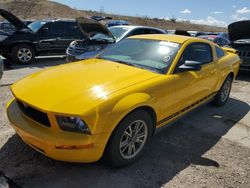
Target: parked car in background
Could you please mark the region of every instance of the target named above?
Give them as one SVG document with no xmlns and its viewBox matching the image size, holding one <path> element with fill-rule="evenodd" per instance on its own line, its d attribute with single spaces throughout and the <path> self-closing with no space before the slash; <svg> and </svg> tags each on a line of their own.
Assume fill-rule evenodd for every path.
<svg viewBox="0 0 250 188">
<path fill-rule="evenodd" d="M 2 31 L 4 33 L 13 33 L 17 30 L 16 29 L 10 22 L 4 21 L 2 22 L 0 22 L 0 31 Z"/>
<path fill-rule="evenodd" d="M 4 69 L 4 64 L 2 58 L 0 56 L 0 80 L 2 78 Z"/>
<path fill-rule="evenodd" d="M 2 21 L 4 22 L 0 22 L 0 31 L 4 32 L 5 33 L 11 34 L 15 32 L 16 30 L 15 26 L 9 22 L 7 21 Z M 28 25 L 34 21 L 28 20 L 23 20 L 22 22 L 26 25 Z"/>
<path fill-rule="evenodd" d="M 222 37 L 218 35 L 202 35 L 197 37 L 201 38 L 206 39 L 211 41 L 219 45 L 220 46 L 229 46 L 230 42 L 230 41 L 225 38 Z"/>
<path fill-rule="evenodd" d="M 61 55 L 65 54 L 65 51 L 71 42 L 77 39 L 81 39 L 84 37 L 77 25 L 75 20 L 66 19 L 48 20 L 44 20 L 36 21 L 32 23 L 27 26 L 19 19 L 15 16 L 9 12 L 2 9 L 0 9 L 0 14 L 7 20 L 15 26 L 16 30 L 13 34 L 0 34 L 0 54 L 6 58 L 14 62 L 21 64 L 28 64 L 32 62 L 36 56 L 46 55 Z"/>
<path fill-rule="evenodd" d="M 91 58 L 95 56 L 108 46 L 118 42 L 127 37 L 135 35 L 150 34 L 163 34 L 167 33 L 164 30 L 156 28 L 144 26 L 116 26 L 107 28 L 102 24 L 91 19 L 85 18 L 77 18 L 77 22 L 82 32 L 86 37 L 86 39 L 73 41 L 69 46 L 66 51 L 66 61 L 71 62 Z"/>
<path fill-rule="evenodd" d="M 126 21 L 122 20 L 111 20 L 107 21 L 105 25 L 108 27 L 117 26 L 124 25 L 128 25 L 130 24 Z"/>
<path fill-rule="evenodd" d="M 191 36 L 191 35 L 188 31 L 182 30 L 166 30 L 167 34 L 176 35 L 182 35 L 187 36 Z"/>
<path fill-rule="evenodd" d="M 250 70 L 250 20 L 246 20 L 244 21 L 234 22 L 228 26 L 229 40 L 230 38 L 231 44 L 230 44 L 234 49 L 238 50 L 238 53 L 241 59 L 241 67 L 239 68 L 243 69 Z"/>
<path fill-rule="evenodd" d="M 35 21 L 36 20 L 23 20 L 22 22 L 27 26 Z"/>
<path fill-rule="evenodd" d="M 38 72 L 15 83 L 10 88 L 15 97 L 7 105 L 7 114 L 12 127 L 25 143 L 42 154 L 57 160 L 76 162 L 92 162 L 97 161 L 103 156 L 111 166 L 119 167 L 131 164 L 141 157 L 156 130 L 172 122 L 196 108 L 212 100 L 215 105 L 220 106 L 224 105 L 228 100 L 232 83 L 238 72 L 240 60 L 235 50 L 220 48 L 212 42 L 207 40 L 191 37 L 161 34 L 162 35 L 138 35 L 127 38 L 104 50 L 97 58 L 63 65 Z M 153 153 L 154 148 L 150 148 Z"/>
<path fill-rule="evenodd" d="M 112 17 L 106 16 L 107 17 L 95 15 L 93 16 L 90 17 L 90 18 L 96 21 L 110 20 L 112 19 Z"/>
<path fill-rule="evenodd" d="M 230 41 L 229 38 L 229 36 L 227 32 L 219 32 L 217 35 L 222 37 Z"/>
</svg>

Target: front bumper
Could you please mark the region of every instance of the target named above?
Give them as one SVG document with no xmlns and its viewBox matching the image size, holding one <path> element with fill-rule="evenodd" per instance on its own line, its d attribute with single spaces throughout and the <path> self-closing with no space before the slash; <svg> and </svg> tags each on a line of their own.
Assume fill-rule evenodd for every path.
<svg viewBox="0 0 250 188">
<path fill-rule="evenodd" d="M 14 100 L 7 105 L 7 114 L 12 127 L 15 129 L 16 133 L 20 136 L 23 141 L 36 150 L 45 155 L 51 158 L 62 161 L 75 162 L 81 162 L 85 163 L 98 161 L 101 157 L 104 151 L 107 141 L 109 137 L 109 134 L 87 135 L 80 133 L 74 133 L 58 130 L 52 130 L 48 127 L 42 126 L 40 123 L 36 122 L 23 114 L 19 108 L 17 102 Z M 77 148 L 80 146 L 82 148 Z M 65 148 L 69 148 L 71 149 L 65 149 Z M 64 147 L 62 150 L 62 146 Z"/>
</svg>

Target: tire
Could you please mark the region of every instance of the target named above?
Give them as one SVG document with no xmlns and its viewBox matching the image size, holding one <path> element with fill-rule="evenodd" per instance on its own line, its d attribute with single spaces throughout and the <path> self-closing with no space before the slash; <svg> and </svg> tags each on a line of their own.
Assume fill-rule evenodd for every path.
<svg viewBox="0 0 250 188">
<path fill-rule="evenodd" d="M 222 85 L 219 91 L 215 97 L 213 101 L 213 103 L 217 106 L 223 106 L 227 101 L 229 97 L 231 89 L 233 79 L 229 74 L 225 80 Z"/>
<path fill-rule="evenodd" d="M 104 156 L 105 161 L 110 165 L 114 167 L 122 167 L 131 164 L 140 158 L 151 139 L 153 131 L 153 123 L 152 119 L 148 113 L 142 110 L 138 110 L 130 114 L 123 119 L 118 125 L 112 134 L 108 143 Z M 136 129 L 136 125 L 140 125 L 137 128 L 140 128 L 136 135 Z"/>
<path fill-rule="evenodd" d="M 35 58 L 35 52 L 33 48 L 33 47 L 30 46 L 25 44 L 21 44 L 13 48 L 11 55 L 12 57 L 13 62 L 23 65 L 29 64 L 33 62 Z"/>
</svg>

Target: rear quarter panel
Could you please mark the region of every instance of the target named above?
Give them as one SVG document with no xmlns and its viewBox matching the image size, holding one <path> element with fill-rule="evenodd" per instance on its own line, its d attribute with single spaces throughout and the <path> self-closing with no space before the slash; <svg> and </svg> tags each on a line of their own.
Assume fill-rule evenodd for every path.
<svg viewBox="0 0 250 188">
<path fill-rule="evenodd" d="M 225 50 L 226 55 L 224 57 L 220 58 L 218 58 L 215 60 L 216 62 L 217 71 L 219 75 L 219 79 L 217 85 L 216 90 L 219 90 L 221 86 L 226 78 L 230 73 L 234 73 L 233 74 L 235 80 L 236 75 L 237 76 L 240 65 L 240 59 L 236 52 L 230 52 Z"/>
</svg>

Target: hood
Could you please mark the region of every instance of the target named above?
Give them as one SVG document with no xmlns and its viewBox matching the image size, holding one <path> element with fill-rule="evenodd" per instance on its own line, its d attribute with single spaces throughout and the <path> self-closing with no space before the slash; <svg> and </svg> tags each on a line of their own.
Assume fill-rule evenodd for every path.
<svg viewBox="0 0 250 188">
<path fill-rule="evenodd" d="M 79 28 L 80 28 L 81 32 L 90 39 L 90 38 L 93 34 L 100 33 L 106 35 L 115 40 L 115 38 L 111 32 L 109 31 L 107 27 L 92 19 L 87 18 L 83 17 L 79 17 L 77 18 L 76 19 L 77 23 Z"/>
<path fill-rule="evenodd" d="M 42 71 L 31 75 L 12 85 L 11 90 L 16 98 L 30 105 L 45 111 L 49 111 L 59 113 L 81 115 L 86 111 L 96 106 L 98 102 L 103 102 L 110 99 L 112 93 L 119 91 L 123 89 L 158 76 L 159 74 L 142 69 L 109 61 L 98 59 L 92 59 L 59 66 Z"/>
<path fill-rule="evenodd" d="M 21 30 L 25 28 L 25 29 L 29 29 L 22 21 L 11 13 L 3 9 L 0 9 L 0 15 L 8 21 L 13 25 L 15 26 L 17 30 Z"/>
<path fill-rule="evenodd" d="M 250 20 L 247 20 L 243 21 L 235 22 L 229 25 L 228 28 L 228 32 L 230 41 L 234 41 L 242 39 L 250 39 Z"/>
</svg>

